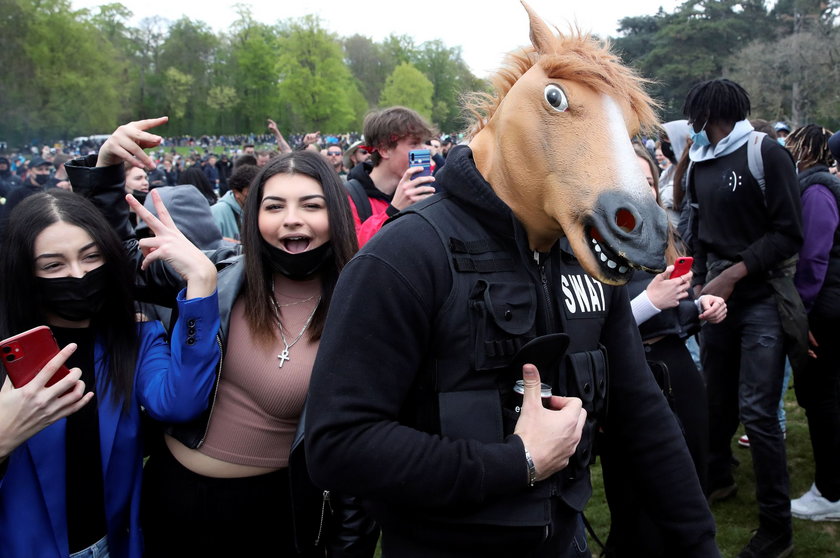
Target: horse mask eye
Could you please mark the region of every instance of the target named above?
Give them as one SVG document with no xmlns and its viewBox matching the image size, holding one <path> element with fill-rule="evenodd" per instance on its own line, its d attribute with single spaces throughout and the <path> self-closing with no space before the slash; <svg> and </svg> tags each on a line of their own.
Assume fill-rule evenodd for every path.
<svg viewBox="0 0 840 558">
<path fill-rule="evenodd" d="M 559 112 L 565 112 L 569 107 L 568 101 L 566 96 L 562 89 L 557 84 L 550 84 L 545 87 L 544 93 L 545 98 L 549 105 L 555 110 Z"/>
</svg>

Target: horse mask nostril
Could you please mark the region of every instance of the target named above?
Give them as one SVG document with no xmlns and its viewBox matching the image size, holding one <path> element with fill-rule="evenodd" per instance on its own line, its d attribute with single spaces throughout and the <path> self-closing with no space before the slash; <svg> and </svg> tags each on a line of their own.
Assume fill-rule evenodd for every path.
<svg viewBox="0 0 840 558">
<path fill-rule="evenodd" d="M 636 228 L 636 219 L 630 211 L 626 209 L 619 209 L 615 215 L 615 223 L 623 232 L 630 233 Z"/>
</svg>

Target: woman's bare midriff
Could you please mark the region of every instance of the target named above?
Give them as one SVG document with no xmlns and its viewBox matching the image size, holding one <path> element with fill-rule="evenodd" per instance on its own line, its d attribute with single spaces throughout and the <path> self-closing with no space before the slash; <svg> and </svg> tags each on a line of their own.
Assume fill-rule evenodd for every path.
<svg viewBox="0 0 840 558">
<path fill-rule="evenodd" d="M 236 464 L 224 461 L 205 455 L 197 450 L 191 449 L 169 435 L 165 435 L 165 442 L 174 458 L 182 465 L 189 470 L 200 475 L 213 478 L 239 478 L 263 475 L 279 470 L 279 468 L 270 468 Z"/>
</svg>

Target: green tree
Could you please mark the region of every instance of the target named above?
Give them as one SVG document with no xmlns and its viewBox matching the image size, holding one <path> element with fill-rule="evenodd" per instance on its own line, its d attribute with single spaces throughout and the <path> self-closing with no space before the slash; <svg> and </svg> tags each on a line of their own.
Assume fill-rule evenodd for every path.
<svg viewBox="0 0 840 558">
<path fill-rule="evenodd" d="M 176 122 L 183 119 L 186 112 L 189 96 L 189 92 L 192 87 L 194 81 L 193 76 L 183 73 L 174 67 L 170 67 L 164 73 L 164 90 L 168 108 L 167 112 Z"/>
<path fill-rule="evenodd" d="M 222 131 L 226 130 L 227 118 L 237 106 L 239 101 L 237 97 L 236 91 L 233 87 L 226 85 L 213 85 L 208 92 L 207 104 L 208 108 L 215 114 L 218 121 L 216 129 Z"/>
<path fill-rule="evenodd" d="M 722 76 L 728 58 L 755 39 L 773 29 L 772 21 L 767 12 L 763 0 L 687 0 L 670 15 L 661 11 L 651 17 L 624 18 L 620 23 L 620 30 L 624 35 L 615 40 L 616 47 L 646 76 L 655 80 L 654 94 L 663 101 L 663 116 L 665 120 L 681 117 L 681 106 L 688 91 L 695 82 Z"/>
<path fill-rule="evenodd" d="M 369 38 L 357 34 L 345 39 L 343 45 L 346 65 L 357 81 L 357 86 L 366 99 L 368 106 L 375 106 L 379 99 L 386 78 L 393 69 L 393 65 L 388 68 L 383 57 L 381 47 Z"/>
<path fill-rule="evenodd" d="M 205 23 L 182 17 L 169 28 L 167 36 L 161 46 L 160 61 L 158 71 L 163 77 L 164 87 L 172 87 L 170 69 L 176 69 L 180 75 L 190 76 L 190 87 L 182 90 L 185 97 L 182 115 L 171 122 L 169 129 L 171 133 L 187 133 L 198 131 L 205 133 L 211 132 L 216 121 L 215 115 L 208 109 L 207 100 L 210 90 L 215 84 L 217 77 L 214 73 L 214 64 L 220 44 L 220 39 Z M 171 103 L 171 99 L 167 96 L 167 101 Z"/>
<path fill-rule="evenodd" d="M 830 27 L 813 24 L 809 30 L 799 30 L 774 41 L 755 41 L 730 58 L 730 77 L 743 85 L 751 93 L 752 114 L 771 120 L 785 120 L 796 126 L 814 122 L 834 128 L 840 121 L 840 98 L 837 94 L 837 85 L 840 80 L 840 69 L 835 61 L 840 57 L 840 32 Z"/>
<path fill-rule="evenodd" d="M 416 66 L 432 83 L 434 87 L 433 96 L 434 101 L 431 114 L 432 120 L 443 130 L 453 130 L 462 128 L 464 123 L 461 119 L 460 95 L 465 92 L 484 88 L 483 83 L 473 75 L 462 58 L 460 47 L 449 48 L 440 40 L 424 42 L 416 56 Z"/>
<path fill-rule="evenodd" d="M 281 97 L 284 103 L 295 111 L 295 120 L 291 124 L 300 129 L 340 132 L 347 130 L 349 126 L 358 120 L 358 115 L 354 110 L 354 101 L 358 104 L 358 90 L 350 72 L 343 61 L 341 45 L 335 37 L 322 28 L 319 19 L 314 16 L 306 16 L 300 19 L 287 21 L 283 29 L 280 44 L 281 55 L 278 64 Z"/>
<path fill-rule="evenodd" d="M 156 16 L 141 20 L 138 28 L 132 30 L 132 36 L 135 49 L 134 57 L 138 83 L 135 91 L 136 95 L 130 106 L 131 118 L 147 118 L 162 115 L 163 107 L 156 102 L 163 97 L 162 86 L 163 80 L 160 74 L 162 51 L 162 45 L 168 31 L 168 24 L 161 18 Z"/>
<path fill-rule="evenodd" d="M 427 119 L 431 120 L 433 104 L 432 99 L 434 91 L 434 86 L 424 74 L 409 63 L 403 62 L 397 66 L 387 80 L 380 101 L 380 106 L 384 107 L 400 105 L 412 108 Z"/>
<path fill-rule="evenodd" d="M 226 72 L 236 90 L 239 102 L 233 116 L 234 130 L 241 132 L 265 131 L 265 117 L 275 114 L 280 106 L 279 95 L 277 61 L 280 56 L 278 32 L 274 27 L 257 22 L 253 17 L 249 8 L 239 5 L 239 18 L 233 23 L 230 41 L 230 59 Z"/>
<path fill-rule="evenodd" d="M 11 142 L 45 141 L 55 138 L 113 130 L 121 110 L 122 93 L 120 89 L 122 75 L 117 52 L 92 21 L 88 10 L 73 10 L 68 0 L 13 0 L 5 2 L 0 19 L 0 60 L 4 73 L 0 93 L 0 109 L 4 115 L 3 130 L 4 139 Z"/>
</svg>

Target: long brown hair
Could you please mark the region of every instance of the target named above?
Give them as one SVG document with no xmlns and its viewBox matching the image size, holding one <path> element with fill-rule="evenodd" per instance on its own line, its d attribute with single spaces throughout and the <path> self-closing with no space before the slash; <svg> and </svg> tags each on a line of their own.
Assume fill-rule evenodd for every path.
<svg viewBox="0 0 840 558">
<path fill-rule="evenodd" d="M 690 148 L 693 143 L 691 139 L 687 139 L 686 145 L 674 171 L 673 186 L 673 200 L 675 210 L 681 211 L 684 202 L 686 190 L 683 185 L 686 174 L 690 163 L 689 154 Z"/>
<path fill-rule="evenodd" d="M 310 151 L 296 151 L 272 159 L 255 178 L 251 185 L 245 205 L 242 229 L 246 276 L 244 293 L 245 301 L 245 312 L 252 334 L 258 341 L 269 342 L 273 337 L 276 328 L 272 293 L 273 277 L 270 266 L 263 260 L 260 243 L 262 239 L 259 229 L 259 211 L 263 196 L 265 183 L 271 178 L 279 174 L 301 174 L 316 180 L 323 188 L 329 220 L 333 258 L 321 272 L 321 300 L 312 320 L 309 335 L 312 340 L 320 339 L 335 286 L 340 272 L 358 249 L 355 229 L 346 193 L 339 177 L 324 158 L 320 154 Z"/>
<path fill-rule="evenodd" d="M 647 149 L 638 143 L 634 142 L 633 145 L 635 153 L 638 158 L 642 159 L 649 165 L 653 179 L 653 188 L 655 192 L 657 205 L 662 206 L 659 193 L 659 167 L 650 155 Z M 668 227 L 668 242 L 665 251 L 665 258 L 667 266 L 673 264 L 677 257 L 682 255 L 679 245 L 682 243 L 678 241 L 673 227 L 669 220 Z"/>
</svg>

